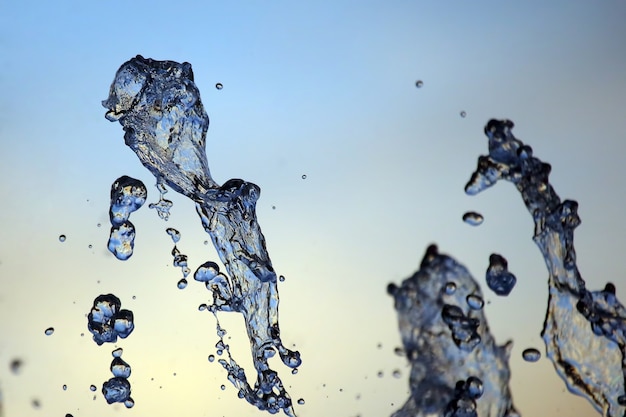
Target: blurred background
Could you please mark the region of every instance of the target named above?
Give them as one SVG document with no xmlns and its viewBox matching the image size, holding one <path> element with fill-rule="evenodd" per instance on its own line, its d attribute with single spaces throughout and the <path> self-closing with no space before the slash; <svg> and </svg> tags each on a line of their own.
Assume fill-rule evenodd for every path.
<svg viewBox="0 0 626 417">
<path fill-rule="evenodd" d="M 546 351 L 540 336 L 547 302 L 547 270 L 532 240 L 533 223 L 514 187 L 505 183 L 472 198 L 462 190 L 488 145 L 482 129 L 490 118 L 510 118 L 517 124 L 512 133 L 533 147 L 535 156 L 553 165 L 551 182 L 561 197 L 578 200 L 582 222 L 575 239 L 580 271 L 592 290 L 614 281 L 619 298 L 626 299 L 622 253 L 626 245 L 624 165 L 626 114 L 626 5 L 623 1 L 475 2 L 371 1 L 264 2 L 136 1 L 80 2 L 61 0 L 54 2 L 29 1 L 0 3 L 0 196 L 0 381 L 5 417 L 52 416 L 265 416 L 241 399 L 219 364 L 207 360 L 217 341 L 214 316 L 197 308 L 209 299 L 205 286 L 193 281 L 182 291 L 176 287 L 182 271 L 172 266 L 172 242 L 165 229 L 172 226 L 182 233 L 178 249 L 188 256 L 191 269 L 218 257 L 189 200 L 170 192 L 174 205 L 168 223 L 146 206 L 130 217 L 137 230 L 135 253 L 126 263 L 118 260 L 106 250 L 110 185 L 122 174 L 138 178 L 148 186 L 148 203 L 159 200 L 152 176 L 124 144 L 122 127 L 105 119 L 102 105 L 118 66 L 137 54 L 158 60 L 190 61 L 211 123 L 207 138 L 207 153 L 212 175 L 219 184 L 233 177 L 255 182 L 263 189 L 256 210 L 275 269 L 287 279 L 279 283 L 281 332 L 284 345 L 300 350 L 304 362 L 295 376 L 275 358 L 274 365 L 295 401 L 298 416 L 387 417 L 408 399 L 408 364 L 394 349 L 401 346 L 393 303 L 385 288 L 413 274 L 430 242 L 466 265 L 484 289 L 488 321 L 499 344 L 513 338 L 511 389 L 516 406 L 524 416 L 588 416 L 596 413 L 586 401 L 568 393 L 545 356 L 537 363 L 524 362 L 520 353 L 530 346 Z M 107 404 L 99 390 L 109 377 L 112 345 L 96 346 L 87 330 L 86 316 L 96 295 L 114 293 L 135 315 L 135 332 L 117 343 L 130 366 L 134 408 Z M 519 282 L 509 297 L 494 296 L 484 283 L 490 253 L 504 255 Z M 220 315 L 234 358 L 251 372 L 249 346 L 241 315 Z M 475 228 L 460 219 L 470 209 L 484 214 L 485 222 Z"/>
</svg>

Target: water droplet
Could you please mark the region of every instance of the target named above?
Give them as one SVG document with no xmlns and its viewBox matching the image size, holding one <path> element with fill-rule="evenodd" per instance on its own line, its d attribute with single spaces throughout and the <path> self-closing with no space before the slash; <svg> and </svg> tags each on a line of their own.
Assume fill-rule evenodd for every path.
<svg viewBox="0 0 626 417">
<path fill-rule="evenodd" d="M 39 400 L 37 399 L 33 399 L 31 405 L 32 403 L 33 408 L 40 408 L 41 404 Z"/>
<path fill-rule="evenodd" d="M 53 334 L 54 332 L 54 328 L 52 327 L 50 327 L 45 330 L 45 335 L 49 336 Z"/>
<path fill-rule="evenodd" d="M 211 261 L 207 261 L 199 267 L 194 274 L 194 280 L 208 283 L 219 274 L 219 267 L 216 263 Z"/>
<path fill-rule="evenodd" d="M 65 383 L 62 387 L 62 388 L 65 392 L 67 390 L 67 386 Z"/>
<path fill-rule="evenodd" d="M 225 385 L 221 384 L 223 385 L 220 386 L 221 390 L 225 390 L 226 386 L 225 388 Z"/>
<path fill-rule="evenodd" d="M 68 413 L 68 414 L 65 415 L 65 417 L 73 417 L 73 415 Z"/>
<path fill-rule="evenodd" d="M 66 236 L 62 234 L 63 235 L 59 235 L 59 241 L 61 242 L 65 242 L 66 240 Z"/>
<path fill-rule="evenodd" d="M 484 218 L 480 213 L 474 212 L 466 212 L 463 216 L 462 218 L 464 222 L 468 224 L 473 226 L 477 226 L 482 224 L 484 220 Z"/>
<path fill-rule="evenodd" d="M 282 275 L 279 276 L 279 281 L 283 282 L 285 281 L 285 277 Z"/>
<path fill-rule="evenodd" d="M 129 378 L 131 373 L 131 368 L 129 364 L 119 357 L 115 357 L 111 363 L 110 369 L 114 376 L 114 377 Z"/>
<path fill-rule="evenodd" d="M 135 300 L 136 298 L 135 294 L 134 296 L 133 294 L 132 299 Z"/>
<path fill-rule="evenodd" d="M 417 88 L 421 88 L 423 85 L 423 81 L 421 80 L 417 80 L 415 84 Z"/>
<path fill-rule="evenodd" d="M 204 245 L 208 245 L 208 240 L 205 240 L 204 243 Z"/>
<path fill-rule="evenodd" d="M 207 309 L 207 304 L 201 304 L 198 306 L 198 310 L 200 311 L 203 311 Z"/>
<path fill-rule="evenodd" d="M 132 408 L 135 404 L 134 400 L 133 399 L 129 397 L 128 399 L 124 401 L 124 404 L 126 408 Z"/>
<path fill-rule="evenodd" d="M 117 377 L 113 377 L 104 383 L 102 388 L 102 392 L 108 404 L 111 404 L 115 402 L 124 403 L 130 399 L 131 387 L 129 381 L 125 378 Z M 95 386 L 92 385 L 93 388 L 92 391 L 95 391 Z"/>
<path fill-rule="evenodd" d="M 215 87 L 218 90 L 222 90 L 223 88 L 223 84 L 221 83 L 217 83 L 216 82 Z"/>
<path fill-rule="evenodd" d="M 456 284 L 453 282 L 447 282 L 444 288 L 444 291 L 447 295 L 451 295 L 455 293 L 456 289 Z"/>
<path fill-rule="evenodd" d="M 123 349 L 121 348 L 117 348 L 112 351 L 112 356 L 115 358 L 117 358 L 121 357 L 123 353 Z"/>
<path fill-rule="evenodd" d="M 97 227 L 101 227 L 101 223 L 97 223 Z"/>
<path fill-rule="evenodd" d="M 171 238 L 174 243 L 178 243 L 180 239 L 181 235 L 179 231 L 173 228 L 168 228 L 167 227 L 166 232 Z"/>
<path fill-rule="evenodd" d="M 94 392 L 96 391 L 96 386 L 94 385 L 90 385 L 90 389 L 93 393 Z"/>
<path fill-rule="evenodd" d="M 382 378 L 384 375 L 383 371 L 378 371 L 377 376 L 380 378 Z"/>
<path fill-rule="evenodd" d="M 90 243 L 88 246 L 89 249 L 92 249 L 93 247 L 92 243 L 91 245 Z"/>
<path fill-rule="evenodd" d="M 395 369 L 392 373 L 392 376 L 397 379 L 401 377 L 401 371 L 399 369 Z"/>
<path fill-rule="evenodd" d="M 297 400 L 297 402 L 299 405 L 303 405 L 305 404 L 305 400 L 302 398 L 301 398 Z"/>
<path fill-rule="evenodd" d="M 401 356 L 401 357 L 405 355 L 404 349 L 400 347 L 396 347 L 395 349 L 394 347 L 394 352 L 397 356 Z"/>
<path fill-rule="evenodd" d="M 307 175 L 305 174 L 304 173 L 301 177 L 303 180 L 307 178 Z"/>
<path fill-rule="evenodd" d="M 19 374 L 22 368 L 22 365 L 25 363 L 20 359 L 13 359 L 10 366 L 11 370 L 15 375 Z"/>
<path fill-rule="evenodd" d="M 465 111 L 461 111 L 460 114 L 461 117 L 464 118 L 466 117 L 467 113 Z"/>
<path fill-rule="evenodd" d="M 479 310 L 483 308 L 484 304 L 484 303 L 483 299 L 479 296 L 475 294 L 471 294 L 466 297 L 466 299 L 467 303 L 471 309 L 475 310 Z"/>
<path fill-rule="evenodd" d="M 185 289 L 187 286 L 188 285 L 188 281 L 187 280 L 183 278 L 184 279 L 179 280 L 177 284 L 177 287 L 180 289 Z"/>
<path fill-rule="evenodd" d="M 492 254 L 489 260 L 490 264 L 486 272 L 486 280 L 489 288 L 498 295 L 503 296 L 508 296 L 516 284 L 516 277 L 508 271 L 508 264 L 506 259 L 500 255 L 496 254 Z"/>
<path fill-rule="evenodd" d="M 216 357 L 212 354 L 208 356 L 208 361 L 210 362 L 214 362 L 215 358 Z"/>
<path fill-rule="evenodd" d="M 294 368 L 291 373 L 294 375 L 298 373 L 298 368 Z"/>
<path fill-rule="evenodd" d="M 523 351 L 522 354 L 523 359 L 528 362 L 536 362 L 541 358 L 541 354 L 540 351 L 534 348 L 528 348 Z"/>
<path fill-rule="evenodd" d="M 276 206 L 273 205 L 272 208 L 274 211 L 276 208 Z"/>
</svg>

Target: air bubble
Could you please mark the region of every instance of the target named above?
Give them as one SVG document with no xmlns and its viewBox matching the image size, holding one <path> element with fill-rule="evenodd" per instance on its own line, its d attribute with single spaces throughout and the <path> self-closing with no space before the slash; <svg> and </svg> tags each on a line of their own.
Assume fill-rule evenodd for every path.
<svg viewBox="0 0 626 417">
<path fill-rule="evenodd" d="M 52 327 L 50 327 L 45 330 L 45 335 L 49 336 L 53 334 L 54 332 L 54 328 Z"/>
<path fill-rule="evenodd" d="M 541 358 L 541 354 L 540 351 L 534 348 L 528 348 L 523 351 L 522 354 L 523 359 L 528 362 L 536 362 Z"/>
<path fill-rule="evenodd" d="M 484 303 L 483 299 L 479 296 L 474 294 L 469 294 L 466 298 L 467 303 L 471 309 L 475 310 L 479 310 L 483 308 L 484 304 Z"/>
</svg>

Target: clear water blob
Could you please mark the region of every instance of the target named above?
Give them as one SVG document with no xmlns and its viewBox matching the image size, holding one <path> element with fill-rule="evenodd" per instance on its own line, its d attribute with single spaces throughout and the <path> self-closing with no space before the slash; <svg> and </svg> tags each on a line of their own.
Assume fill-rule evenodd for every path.
<svg viewBox="0 0 626 417">
<path fill-rule="evenodd" d="M 402 375 L 401 371 L 398 369 L 396 369 L 392 371 L 392 376 L 397 379 L 399 379 Z"/>
<path fill-rule="evenodd" d="M 48 327 L 50 328 L 45 329 L 44 334 L 45 332 L 45 335 L 49 336 L 53 334 L 55 330 L 53 327 Z"/>
<path fill-rule="evenodd" d="M 475 294 L 469 294 L 466 298 L 467 303 L 471 309 L 475 310 L 479 310 L 483 308 L 484 304 L 484 300 L 479 296 Z"/>
<path fill-rule="evenodd" d="M 129 364 L 124 361 L 121 357 L 116 357 L 111 361 L 110 369 L 114 376 L 117 377 L 128 378 L 131 373 L 131 368 Z"/>
<path fill-rule="evenodd" d="M 215 356 L 211 354 L 211 355 L 208 356 L 208 361 L 210 362 L 214 362 L 215 358 Z"/>
<path fill-rule="evenodd" d="M 125 338 L 134 330 L 133 314 L 130 310 L 121 309 L 121 303 L 119 299 L 112 294 L 105 294 L 97 296 L 88 315 L 88 330 L 92 333 L 94 341 L 99 345 L 116 342 L 118 337 Z"/>
<path fill-rule="evenodd" d="M 260 195 L 260 189 L 257 185 L 238 179 L 232 179 L 220 186 L 211 177 L 206 156 L 205 143 L 208 126 L 208 116 L 203 107 L 190 64 L 170 61 L 157 61 L 137 56 L 122 65 L 116 74 L 107 99 L 103 103 L 108 121 L 119 121 L 125 132 L 125 142 L 137 155 L 141 162 L 157 179 L 157 186 L 164 190 L 165 185 L 195 202 L 204 228 L 211 238 L 229 275 L 221 273 L 204 281 L 213 294 L 214 302 L 210 305 L 211 311 L 236 311 L 244 316 L 257 375 L 256 382 L 250 386 L 243 370 L 228 353 L 228 361 L 220 362 L 228 373 L 229 379 L 237 389 L 238 395 L 260 409 L 273 413 L 283 411 L 289 416 L 295 416 L 292 401 L 276 372 L 270 368 L 265 352 L 272 347 L 278 352 L 285 365 L 293 369 L 301 362 L 298 352 L 291 351 L 282 345 L 278 322 L 278 302 L 277 277 L 266 249 L 265 241 L 256 217 L 256 203 Z"/>
<path fill-rule="evenodd" d="M 422 80 L 418 80 L 415 82 L 415 86 L 418 88 L 424 87 L 423 86 L 424 84 Z"/>
<path fill-rule="evenodd" d="M 302 398 L 301 398 L 297 400 L 297 402 L 299 405 L 303 405 L 305 404 L 305 400 Z"/>
<path fill-rule="evenodd" d="M 58 238 L 60 242 L 65 242 L 66 240 L 66 235 L 62 234 L 58 236 Z"/>
<path fill-rule="evenodd" d="M 225 390 L 226 386 L 222 384 L 221 387 L 220 385 L 221 390 Z"/>
<path fill-rule="evenodd" d="M 126 378 L 118 377 L 113 377 L 104 383 L 102 387 L 102 392 L 108 404 L 116 403 L 123 403 L 130 399 L 131 391 L 131 386 L 129 382 Z"/>
<path fill-rule="evenodd" d="M 215 84 L 215 88 L 218 90 L 222 90 L 223 88 L 223 84 L 218 82 L 218 83 Z"/>
<path fill-rule="evenodd" d="M 129 397 L 129 398 L 124 401 L 124 404 L 126 408 L 132 408 L 135 404 L 135 403 L 133 399 Z"/>
<path fill-rule="evenodd" d="M 91 386 L 90 384 L 90 391 L 95 392 L 97 388 L 96 387 L 96 386 L 92 384 Z"/>
<path fill-rule="evenodd" d="M 471 211 L 469 212 L 464 213 L 462 218 L 464 222 L 470 225 L 474 226 L 478 226 L 482 224 L 484 220 L 484 218 L 481 214 L 476 212 Z"/>
<path fill-rule="evenodd" d="M 110 231 L 110 235 L 107 247 L 110 252 L 120 260 L 127 260 L 132 256 L 134 248 L 134 240 L 136 235 L 134 226 L 129 220 L 119 225 L 113 226 Z"/>
<path fill-rule="evenodd" d="M 304 180 L 305 179 L 307 179 L 307 175 L 305 174 L 304 174 L 300 177 Z"/>
<path fill-rule="evenodd" d="M 279 276 L 279 281 L 282 282 L 286 281 L 285 280 L 285 277 L 282 275 Z"/>
<path fill-rule="evenodd" d="M 112 351 L 112 356 L 115 358 L 117 358 L 121 357 L 123 353 L 123 349 L 121 348 L 117 348 Z"/>
<path fill-rule="evenodd" d="M 170 236 L 172 240 L 175 244 L 179 242 L 181 235 L 179 231 L 171 227 L 166 229 L 166 233 Z"/>
<path fill-rule="evenodd" d="M 65 384 L 63 384 L 62 388 L 65 392 L 67 389 L 67 385 Z"/>
<path fill-rule="evenodd" d="M 527 348 L 522 352 L 522 356 L 525 361 L 530 362 L 536 362 L 541 358 L 541 354 L 539 350 L 534 348 Z"/>
<path fill-rule="evenodd" d="M 510 373 L 508 361 L 512 347 L 510 342 L 498 346 L 489 330 L 484 309 L 474 310 L 468 305 L 467 298 L 470 294 L 483 298 L 479 285 L 466 268 L 447 255 L 440 254 L 436 246 L 432 244 L 426 251 L 418 271 L 403 281 L 401 285 L 389 284 L 387 290 L 394 300 L 404 351 L 411 364 L 409 378 L 411 396 L 404 406 L 394 413 L 393 417 L 407 417 L 436 415 L 443 416 L 461 415 L 454 410 L 465 410 L 464 404 L 468 403 L 468 409 L 473 408 L 479 416 L 514 416 L 515 412 L 509 387 Z M 478 391 L 473 380 L 467 381 L 468 373 L 482 381 L 483 397 L 479 402 L 472 399 Z M 454 282 L 457 288 L 451 295 L 441 290 L 450 282 Z M 422 352 L 432 352 L 424 356 Z"/>
<path fill-rule="evenodd" d="M 219 267 L 216 263 L 211 261 L 207 261 L 199 267 L 194 274 L 194 280 L 202 282 L 209 282 L 219 274 Z"/>
<path fill-rule="evenodd" d="M 626 309 L 617 299 L 612 285 L 598 291 L 589 291 L 577 267 L 574 243 L 574 230 L 581 222 L 577 212 L 579 204 L 572 200 L 561 200 L 548 180 L 552 166 L 534 157 L 532 148 L 512 135 L 513 122 L 509 120 L 489 120 L 484 130 L 488 140 L 489 155 L 479 157 L 476 170 L 472 175 L 465 188 L 466 194 L 475 195 L 492 186 L 499 180 L 505 180 L 514 184 L 534 221 L 535 227 L 533 239 L 543 256 L 549 273 L 548 288 L 549 298 L 542 336 L 546 346 L 546 355 L 553 363 L 558 374 L 565 382 L 569 390 L 588 399 L 596 409 L 606 417 L 623 416 L 626 412 L 625 380 L 626 370 Z"/>
<path fill-rule="evenodd" d="M 465 118 L 467 115 L 466 111 L 460 111 L 460 113 L 459 113 L 461 117 L 461 118 Z"/>
<path fill-rule="evenodd" d="M 128 176 L 122 176 L 113 182 L 111 187 L 109 217 L 112 225 L 120 225 L 129 220 L 130 214 L 138 209 L 145 203 L 147 196 L 147 190 L 145 186 L 141 181 Z"/>
<path fill-rule="evenodd" d="M 188 281 L 184 278 L 183 278 L 179 280 L 177 284 L 178 289 L 182 289 L 181 290 L 186 288 L 188 284 Z"/>
<path fill-rule="evenodd" d="M 489 288 L 495 293 L 500 296 L 508 296 L 514 287 L 517 280 L 515 276 L 508 271 L 508 263 L 506 259 L 500 255 L 496 254 L 491 254 L 489 261 L 489 266 L 486 272 L 486 281 Z"/>
</svg>

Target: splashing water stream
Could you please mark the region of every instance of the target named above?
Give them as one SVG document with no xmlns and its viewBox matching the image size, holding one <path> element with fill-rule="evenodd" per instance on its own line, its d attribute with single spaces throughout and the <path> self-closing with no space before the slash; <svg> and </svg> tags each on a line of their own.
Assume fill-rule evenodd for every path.
<svg viewBox="0 0 626 417">
<path fill-rule="evenodd" d="M 256 219 L 255 207 L 261 191 L 257 185 L 238 179 L 232 179 L 220 186 L 211 178 L 205 151 L 205 138 L 209 122 L 194 81 L 191 64 L 168 61 L 157 61 L 137 56 L 120 67 L 111 86 L 108 99 L 103 101 L 108 121 L 119 121 L 125 132 L 124 141 L 137 155 L 142 163 L 156 178 L 158 184 L 164 184 L 193 200 L 205 230 L 209 235 L 230 276 L 219 274 L 206 280 L 206 287 L 213 290 L 214 302 L 210 307 L 212 311 L 235 311 L 243 314 L 251 346 L 253 362 L 257 372 L 257 380 L 253 388 L 249 385 L 244 372 L 230 356 L 220 362 L 228 372 L 230 381 L 239 389 L 239 396 L 261 409 L 274 413 L 282 410 L 289 416 L 295 416 L 291 400 L 276 372 L 269 367 L 268 360 L 277 350 L 284 364 L 294 369 L 301 364 L 300 353 L 285 348 L 281 341 L 278 320 L 278 302 L 277 277 L 266 249 L 264 237 Z"/>
</svg>

